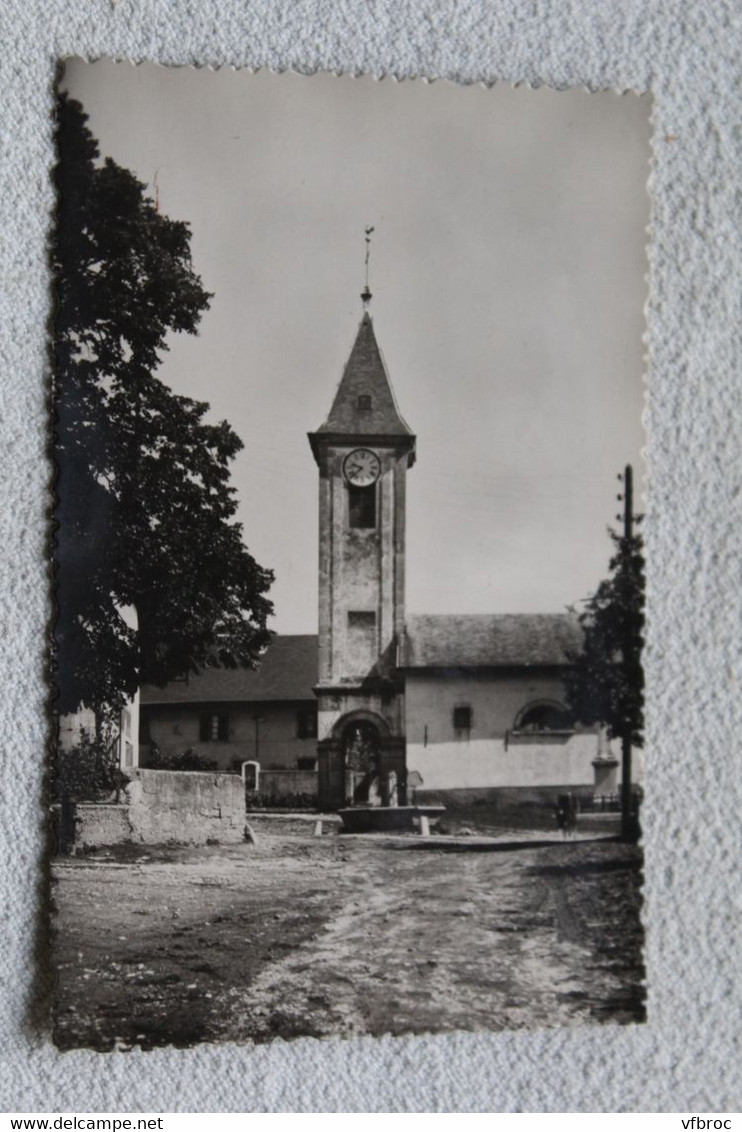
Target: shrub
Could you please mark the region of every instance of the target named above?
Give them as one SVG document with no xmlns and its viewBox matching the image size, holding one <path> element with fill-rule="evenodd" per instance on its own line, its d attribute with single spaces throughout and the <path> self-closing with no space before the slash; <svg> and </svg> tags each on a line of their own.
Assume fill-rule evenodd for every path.
<svg viewBox="0 0 742 1132">
<path fill-rule="evenodd" d="M 207 759 L 191 748 L 171 754 L 160 750 L 156 743 L 152 743 L 148 763 L 149 768 L 156 769 L 179 771 L 215 772 L 219 769 L 217 761 Z"/>
<path fill-rule="evenodd" d="M 248 809 L 277 809 L 300 810 L 316 810 L 317 800 L 315 796 L 305 793 L 291 793 L 280 795 L 263 796 L 260 792 L 246 790 L 246 802 Z"/>
<path fill-rule="evenodd" d="M 56 754 L 53 792 L 56 802 L 66 798 L 78 801 L 95 801 L 106 800 L 114 792 L 117 801 L 122 790 L 128 785 L 129 779 L 121 770 L 118 764 L 118 747 L 104 739 L 91 737 L 86 730 L 82 729 L 78 743 L 67 749 L 58 749 Z"/>
</svg>

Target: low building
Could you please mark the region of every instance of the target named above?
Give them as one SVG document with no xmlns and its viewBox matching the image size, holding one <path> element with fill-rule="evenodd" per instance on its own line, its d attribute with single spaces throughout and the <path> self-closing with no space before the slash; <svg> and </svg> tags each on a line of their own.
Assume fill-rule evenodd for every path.
<svg viewBox="0 0 742 1132">
<path fill-rule="evenodd" d="M 317 705 L 313 690 L 316 680 L 317 637 L 313 635 L 276 636 L 256 670 L 212 668 L 159 688 L 146 684 L 141 691 L 140 728 L 140 762 L 144 766 L 192 752 L 222 772 L 243 773 L 244 764 L 254 764 L 259 772 L 247 771 L 259 792 L 268 796 L 316 794 Z"/>
</svg>

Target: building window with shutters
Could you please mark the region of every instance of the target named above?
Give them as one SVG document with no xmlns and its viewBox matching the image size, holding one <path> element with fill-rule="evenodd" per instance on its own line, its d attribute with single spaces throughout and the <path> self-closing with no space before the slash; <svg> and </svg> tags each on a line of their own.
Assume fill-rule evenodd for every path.
<svg viewBox="0 0 742 1132">
<path fill-rule="evenodd" d="M 302 739 L 309 739 L 316 738 L 317 734 L 317 711 L 315 707 L 298 709 L 296 716 L 296 730 L 297 738 Z"/>
<path fill-rule="evenodd" d="M 228 714 L 224 712 L 216 713 L 203 713 L 200 718 L 200 742 L 222 742 L 227 741 L 229 730 L 229 721 Z"/>
</svg>

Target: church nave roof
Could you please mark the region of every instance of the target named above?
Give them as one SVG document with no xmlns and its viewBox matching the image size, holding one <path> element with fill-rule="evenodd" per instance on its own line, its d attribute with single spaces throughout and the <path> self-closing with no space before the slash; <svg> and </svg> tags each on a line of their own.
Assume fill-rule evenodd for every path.
<svg viewBox="0 0 742 1132">
<path fill-rule="evenodd" d="M 566 665 L 568 651 L 579 651 L 582 643 L 582 631 L 575 615 L 564 614 L 439 615 L 412 615 L 407 618 L 404 641 L 401 650 L 400 667 L 404 669 L 510 667 L 549 667 Z"/>
</svg>

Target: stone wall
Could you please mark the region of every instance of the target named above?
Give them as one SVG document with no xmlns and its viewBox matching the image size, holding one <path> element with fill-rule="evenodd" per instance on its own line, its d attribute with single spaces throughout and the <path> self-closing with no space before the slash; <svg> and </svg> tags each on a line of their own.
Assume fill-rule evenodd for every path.
<svg viewBox="0 0 742 1132">
<path fill-rule="evenodd" d="M 150 770 L 138 768 L 133 771 L 128 789 L 131 841 L 149 844 L 171 842 L 186 844 L 203 844 L 209 841 L 240 842 L 244 839 L 245 823 L 245 800 L 242 779 L 235 775 Z"/>
<path fill-rule="evenodd" d="M 259 779 L 259 792 L 265 799 L 278 799 L 298 795 L 309 795 L 316 800 L 318 787 L 318 778 L 317 771 L 289 769 L 283 770 L 261 768 Z"/>
<path fill-rule="evenodd" d="M 552 810 L 558 794 L 568 790 L 576 797 L 591 800 L 594 795 L 593 788 L 588 785 L 573 785 L 565 786 L 558 784 L 548 786 L 498 787 L 450 789 L 428 789 L 420 788 L 415 791 L 415 802 L 420 805 L 431 804 L 440 804 L 453 811 L 460 807 L 469 807 L 484 803 L 489 807 L 506 811 L 513 808 L 536 806 Z"/>
<path fill-rule="evenodd" d="M 102 846 L 123 844 L 132 840 L 132 829 L 129 817 L 129 806 L 124 804 L 100 803 L 83 803 L 76 806 L 75 819 L 75 849 L 88 850 Z"/>
</svg>

